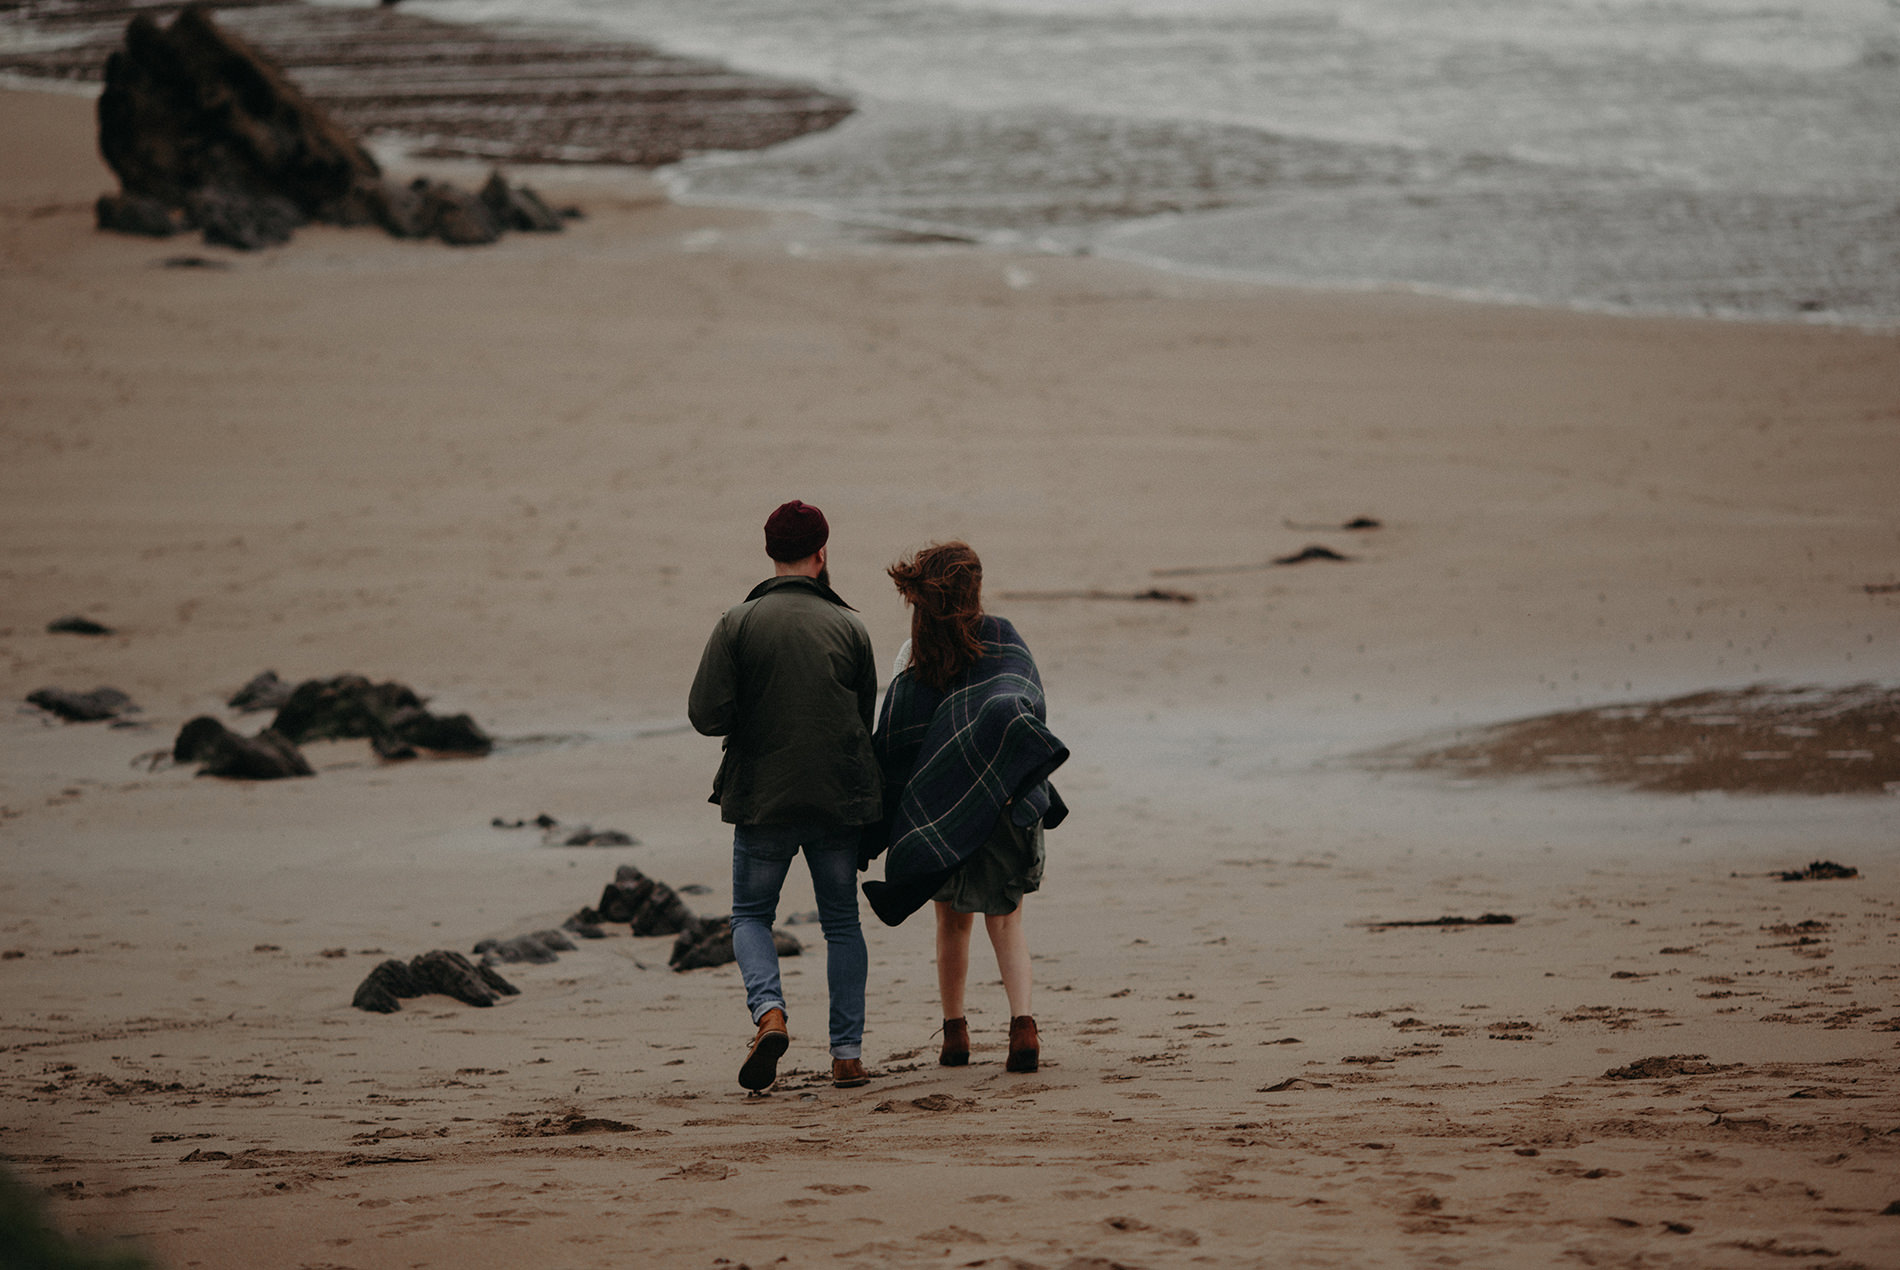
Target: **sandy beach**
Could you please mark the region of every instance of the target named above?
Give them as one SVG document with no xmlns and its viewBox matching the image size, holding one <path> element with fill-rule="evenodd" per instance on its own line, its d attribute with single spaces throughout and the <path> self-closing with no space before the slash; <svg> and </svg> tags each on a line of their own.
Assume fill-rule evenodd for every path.
<svg viewBox="0 0 1900 1270">
<path fill-rule="evenodd" d="M 0 680 L 0 1156 L 70 1232 L 139 1247 L 167 1269 L 696 1266 L 1900 1266 L 1900 789 L 1852 795 L 1643 793 L 1582 780 L 1411 770 L 1361 757 L 1463 727 L 1748 685 L 1900 686 L 1900 333 L 1662 319 L 1225 285 L 1083 258 L 869 243 L 811 218 L 672 204 L 650 178 L 615 169 L 510 172 L 587 215 L 564 231 L 463 250 L 318 225 L 258 254 L 96 233 L 91 201 L 112 187 L 84 96 L 0 92 Z M 1055 780 L 1072 809 L 1028 910 L 1044 1068 L 1003 1072 L 1004 998 L 980 945 L 972 985 L 973 1065 L 940 1069 L 929 927 L 870 925 L 869 1087 L 835 1091 L 823 1073 L 823 940 L 786 964 L 793 1044 L 776 1090 L 749 1098 L 733 1079 L 750 1033 L 735 967 L 673 973 L 666 939 L 610 932 L 547 964 L 503 967 L 521 994 L 486 1010 L 429 995 L 387 1016 L 352 1009 L 351 992 L 376 962 L 557 926 L 632 863 L 711 915 L 728 909 L 730 837 L 706 799 L 719 748 L 685 726 L 685 693 L 711 623 L 769 570 L 759 527 L 793 496 L 826 510 L 834 580 L 889 661 L 906 629 L 884 566 L 925 541 L 961 536 L 985 559 L 988 603 L 1029 640 L 1071 760 Z M 153 759 L 199 713 L 254 731 L 224 700 L 266 667 L 293 681 L 352 672 L 404 682 L 499 738 L 488 757 L 380 764 L 360 740 L 309 745 L 314 778 L 240 784 Z M 24 703 L 37 688 L 105 685 L 139 704 L 126 725 L 62 723 Z M 541 814 L 637 837 L 634 847 L 563 847 L 508 823 Z M 1891 763 L 1891 728 L 1815 762 Z M 1858 869 L 1845 880 L 1778 881 L 1815 859 Z M 48 632 L 68 614 L 111 626 L 107 637 Z M 1494 913 L 1510 924 L 1383 926 Z M 1313 545 L 1349 558 L 1270 566 Z M 783 915 L 813 907 L 795 879 Z"/>
</svg>

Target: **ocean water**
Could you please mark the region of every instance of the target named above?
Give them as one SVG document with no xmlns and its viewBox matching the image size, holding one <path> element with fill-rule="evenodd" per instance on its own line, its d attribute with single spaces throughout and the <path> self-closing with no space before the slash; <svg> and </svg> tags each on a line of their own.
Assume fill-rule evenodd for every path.
<svg viewBox="0 0 1900 1270">
<path fill-rule="evenodd" d="M 758 154 L 701 156 L 668 173 L 686 198 L 809 208 L 854 224 L 939 232 L 1020 248 L 1095 253 L 1236 278 L 1334 288 L 1390 287 L 1574 307 L 1900 326 L 1900 0 L 405 0 L 407 10 L 451 20 L 562 26 L 640 40 L 838 89 L 862 108 L 843 127 Z"/>
</svg>

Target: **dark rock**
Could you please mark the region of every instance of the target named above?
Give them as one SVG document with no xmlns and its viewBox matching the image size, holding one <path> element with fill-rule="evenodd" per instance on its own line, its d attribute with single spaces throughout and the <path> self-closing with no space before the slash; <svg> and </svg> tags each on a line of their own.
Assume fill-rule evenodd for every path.
<svg viewBox="0 0 1900 1270">
<path fill-rule="evenodd" d="M 545 964 L 558 961 L 558 954 L 531 936 L 518 936 L 505 940 L 485 939 L 475 944 L 472 951 L 486 962 Z"/>
<path fill-rule="evenodd" d="M 273 729 L 267 728 L 248 738 L 231 731 L 220 721 L 210 716 L 199 716 L 186 723 L 175 740 L 172 753 L 175 763 L 201 763 L 200 774 L 236 779 L 265 780 L 314 775 L 312 768 L 293 742 Z"/>
<path fill-rule="evenodd" d="M 250 195 L 223 190 L 194 191 L 186 200 L 186 213 L 191 223 L 201 230 L 206 244 L 249 251 L 285 244 L 308 219 L 294 203 L 278 195 L 266 194 Z"/>
<path fill-rule="evenodd" d="M 561 232 L 564 227 L 560 215 L 553 211 L 531 188 L 510 186 L 500 171 L 495 170 L 480 191 L 480 197 L 504 228 L 526 232 Z"/>
<path fill-rule="evenodd" d="M 361 675 L 346 674 L 325 680 L 306 680 L 293 690 L 273 720 L 272 728 L 297 743 L 321 739 L 395 737 L 389 720 L 398 710 L 421 709 L 424 703 L 408 686 L 393 682 L 374 684 Z"/>
<path fill-rule="evenodd" d="M 1707 1062 L 1704 1054 L 1679 1054 L 1675 1055 L 1645 1057 L 1623 1067 L 1613 1068 L 1603 1073 L 1606 1079 L 1633 1080 L 1656 1079 L 1690 1075 L 1712 1074 L 1731 1069 L 1739 1064 L 1718 1065 Z"/>
<path fill-rule="evenodd" d="M 476 965 L 460 954 L 447 950 L 434 950 L 417 956 L 410 963 L 411 971 L 428 992 L 442 993 L 472 1006 L 491 1007 L 501 995 L 512 995 L 517 991 L 491 970 Z"/>
<path fill-rule="evenodd" d="M 584 914 L 593 914 L 593 910 L 583 910 L 565 921 L 562 928 L 584 939 L 601 939 L 607 936 L 600 926 L 596 915 L 591 919 Z"/>
<path fill-rule="evenodd" d="M 425 214 L 425 200 L 421 191 L 411 186 L 378 181 L 361 191 L 360 196 L 371 218 L 394 238 L 422 239 L 430 236 L 431 229 Z"/>
<path fill-rule="evenodd" d="M 87 693 L 53 687 L 39 689 L 28 695 L 27 702 L 71 722 L 88 722 L 115 718 L 138 709 L 126 693 L 113 688 L 101 686 Z"/>
<path fill-rule="evenodd" d="M 95 205 L 96 224 L 99 229 L 124 234 L 160 238 L 171 237 L 185 228 L 173 211 L 159 200 L 140 195 L 124 194 L 106 194 L 100 196 Z"/>
<path fill-rule="evenodd" d="M 351 1003 L 353 1007 L 370 1012 L 385 1013 L 393 1013 L 401 1010 L 400 1002 L 389 990 L 367 978 L 357 989 Z"/>
<path fill-rule="evenodd" d="M 227 699 L 227 707 L 247 713 L 265 710 L 278 710 L 288 701 L 292 691 L 292 686 L 280 679 L 274 671 L 268 669 L 254 677 Z"/>
<path fill-rule="evenodd" d="M 486 754 L 493 748 L 493 739 L 466 713 L 449 716 L 436 716 L 422 709 L 397 711 L 390 720 L 397 735 L 408 744 L 433 751 L 453 753 Z"/>
<path fill-rule="evenodd" d="M 544 930 L 503 940 L 487 939 L 477 942 L 472 951 L 483 958 L 484 964 L 525 962 L 535 964 L 546 964 L 558 960 L 558 952 L 573 951 L 576 946 L 559 930 Z"/>
<path fill-rule="evenodd" d="M 675 941 L 668 964 L 677 971 L 715 967 L 733 962 L 735 958 L 729 921 L 727 917 L 695 918 L 693 924 L 680 932 Z M 780 956 L 794 956 L 802 953 L 802 944 L 787 932 L 775 929 L 773 933 L 774 944 Z"/>
<path fill-rule="evenodd" d="M 355 227 L 381 224 L 379 205 L 386 183 L 360 176 L 347 192 L 327 209 L 326 221 L 342 227 Z"/>
<path fill-rule="evenodd" d="M 637 845 L 637 840 L 622 831 L 611 829 L 595 831 L 591 826 L 582 826 L 568 834 L 561 845 L 572 846 L 624 846 Z"/>
<path fill-rule="evenodd" d="M 1839 880 L 1852 879 L 1859 876 L 1858 869 L 1827 860 L 1818 860 L 1810 863 L 1805 869 L 1779 871 L 1776 876 L 1783 881 L 1828 880 Z"/>
<path fill-rule="evenodd" d="M 669 957 L 669 966 L 678 971 L 714 967 L 735 961 L 729 918 L 696 918 L 692 925 L 679 932 Z"/>
<path fill-rule="evenodd" d="M 422 196 L 424 222 L 432 235 L 451 245 L 484 245 L 498 240 L 504 229 L 504 223 L 482 198 L 447 184 L 418 179 L 413 185 Z"/>
<path fill-rule="evenodd" d="M 163 267 L 177 269 L 227 270 L 232 266 L 226 260 L 217 260 L 195 255 L 183 255 L 165 258 L 161 263 Z"/>
<path fill-rule="evenodd" d="M 390 734 L 377 734 L 370 738 L 373 751 L 383 761 L 406 761 L 418 757 L 416 749 L 405 741 Z"/>
<path fill-rule="evenodd" d="M 557 826 L 559 822 L 553 817 L 545 813 L 540 813 L 535 817 L 533 822 L 536 826 L 546 830 Z"/>
<path fill-rule="evenodd" d="M 418 979 L 408 964 L 396 959 L 390 959 L 382 962 L 372 970 L 356 991 L 352 1004 L 357 1008 L 373 1012 L 390 1013 L 400 1010 L 399 998 L 419 997 L 428 990 Z"/>
<path fill-rule="evenodd" d="M 1515 924 L 1516 918 L 1512 915 L 1487 912 L 1476 918 L 1450 915 L 1430 919 L 1397 920 L 1368 923 L 1369 928 L 1378 929 L 1409 927 L 1458 927 Z"/>
<path fill-rule="evenodd" d="M 520 990 L 511 984 L 490 966 L 478 963 L 476 970 L 482 981 L 486 986 L 501 996 L 512 996 L 520 994 Z"/>
<path fill-rule="evenodd" d="M 671 888 L 648 877 L 632 866 L 623 864 L 616 872 L 615 880 L 606 886 L 597 907 L 599 920 L 629 923 L 633 935 L 642 937 L 677 933 L 688 928 L 696 918 Z"/>
<path fill-rule="evenodd" d="M 152 200 L 167 208 L 188 207 L 209 240 L 247 248 L 281 240 L 304 219 L 325 219 L 358 185 L 377 181 L 381 174 L 367 152 L 295 87 L 279 68 L 240 38 L 217 27 L 203 6 L 189 5 L 165 28 L 143 12 L 129 22 L 123 47 L 107 58 L 104 90 L 98 102 L 100 152 L 120 180 L 124 194 Z"/>
<path fill-rule="evenodd" d="M 48 624 L 47 629 L 48 633 L 69 633 L 96 636 L 104 636 L 116 633 L 114 629 L 82 616 L 74 615 L 58 619 Z"/>
<path fill-rule="evenodd" d="M 279 708 L 271 727 L 299 744 L 314 739 L 367 738 L 380 758 L 393 761 L 415 758 L 417 748 L 449 753 L 484 754 L 493 748 L 493 739 L 466 714 L 442 717 L 429 713 L 420 697 L 406 685 L 396 682 L 374 683 L 360 675 L 348 674 L 324 680 L 307 680 L 297 685 Z"/>
<path fill-rule="evenodd" d="M 1277 565 L 1293 565 L 1315 560 L 1326 561 L 1349 561 L 1350 557 L 1345 556 L 1323 545 L 1310 545 L 1295 553 L 1274 559 L 1273 563 Z"/>
</svg>

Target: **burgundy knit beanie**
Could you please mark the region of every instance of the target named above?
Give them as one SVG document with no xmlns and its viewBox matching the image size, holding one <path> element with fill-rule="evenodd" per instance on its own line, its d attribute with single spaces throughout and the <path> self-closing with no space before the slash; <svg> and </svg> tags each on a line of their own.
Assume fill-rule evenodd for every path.
<svg viewBox="0 0 1900 1270">
<path fill-rule="evenodd" d="M 774 561 L 791 562 L 808 558 L 828 542 L 828 524 L 821 510 L 799 500 L 793 500 L 778 507 L 765 523 L 766 551 Z"/>
</svg>

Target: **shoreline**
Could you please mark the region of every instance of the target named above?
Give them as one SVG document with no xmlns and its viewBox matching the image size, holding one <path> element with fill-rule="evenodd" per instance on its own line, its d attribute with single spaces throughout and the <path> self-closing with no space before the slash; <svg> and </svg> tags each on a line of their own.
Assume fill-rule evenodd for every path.
<svg viewBox="0 0 1900 1270">
<path fill-rule="evenodd" d="M 1723 683 L 1900 681 L 1893 582 L 1900 338 L 1201 283 L 1099 259 L 866 249 L 779 216 L 679 205 L 650 183 L 588 192 L 589 217 L 483 249 L 310 226 L 287 247 L 247 254 L 97 233 L 90 201 L 108 187 L 85 102 L 0 91 L 0 1155 L 64 1228 L 149 1248 L 162 1266 L 1416 1266 L 1575 1261 L 1715 1269 L 1805 1249 L 1806 1259 L 1896 1267 L 1887 1215 L 1900 1154 L 1893 919 L 1900 905 L 1891 798 L 1635 794 L 1379 774 L 1333 760 L 1432 720 L 1476 726 L 1584 701 L 1634 700 Z M 748 1099 L 733 1081 L 750 1030 L 733 968 L 667 970 L 668 937 L 585 940 L 554 963 L 505 967 L 521 995 L 484 1010 L 430 995 L 389 1016 L 351 1009 L 350 993 L 375 963 L 559 925 L 627 864 L 729 906 L 730 836 L 705 799 L 717 744 L 669 726 L 717 614 L 766 569 L 758 528 L 766 509 L 800 496 L 832 523 L 835 584 L 861 610 L 883 666 L 906 630 L 882 567 L 932 539 L 965 536 L 982 553 L 993 607 L 1024 633 L 1049 691 L 1051 725 L 1075 756 L 1057 776 L 1070 818 L 1027 917 L 1045 1069 L 1001 1071 L 1007 1010 L 979 951 L 972 1067 L 937 1068 L 928 928 L 869 926 L 871 1085 L 835 1091 L 823 1080 L 823 941 L 785 963 L 794 1044 L 778 1089 Z M 248 785 L 133 764 L 265 667 L 289 680 L 356 672 L 410 685 L 503 738 L 581 734 L 487 758 L 379 763 L 363 741 L 313 744 L 311 778 Z M 1263 562 L 1320 541 L 1353 559 L 1159 580 L 1193 602 L 1002 599 L 1006 592 L 1133 593 L 1161 571 Z M 20 704 L 45 685 L 131 693 L 137 726 L 55 724 Z M 542 813 L 640 842 L 595 849 L 543 845 L 534 829 L 495 828 Z M 1826 857 L 1858 878 L 1784 883 L 1759 875 Z M 1512 915 L 1488 926 L 1372 930 L 1386 922 Z M 117 634 L 51 634 L 69 612 Z"/>
<path fill-rule="evenodd" d="M 827 91 L 602 34 L 518 24 L 459 23 L 383 9 L 304 4 L 301 0 L 253 0 L 222 10 L 236 32 L 270 52 L 273 39 L 289 42 L 278 56 L 295 80 L 374 150 L 415 160 L 452 159 L 502 166 L 620 166 L 653 175 L 681 205 L 817 217 L 846 239 L 915 246 L 937 238 L 1031 258 L 1076 255 L 1119 262 L 1195 281 L 1332 294 L 1416 296 L 1433 300 L 1639 319 L 1690 320 L 1827 328 L 1879 335 L 1900 331 L 1900 314 L 1860 318 L 1828 309 L 1765 314 L 1744 309 L 1537 296 L 1508 289 L 1380 279 L 1313 281 L 1264 269 L 1197 264 L 1153 249 L 1117 245 L 1176 222 L 1174 214 L 1115 222 L 1086 245 L 1041 241 L 1033 230 L 986 231 L 800 199 L 731 198 L 689 190 L 692 174 L 680 165 L 830 131 L 856 110 L 856 105 Z M 76 46 L 0 55 L 0 85 L 33 92 L 35 83 L 57 85 L 49 91 L 87 91 L 70 79 L 117 41 L 116 30 L 85 21 L 88 10 L 120 17 L 136 9 L 164 14 L 174 6 L 83 0 L 81 6 L 44 19 L 84 33 Z M 551 112 L 570 111 L 575 101 L 588 103 L 581 115 L 606 115 L 604 138 L 582 144 L 556 139 Z M 469 64 L 471 73 L 442 75 L 429 41 L 440 41 L 450 61 Z M 504 82 L 474 72 L 496 59 L 511 72 Z M 766 123 L 717 122 L 732 112 Z M 1247 204 L 1223 210 L 1248 215 Z M 407 82 L 425 72 L 428 84 Z"/>
</svg>

